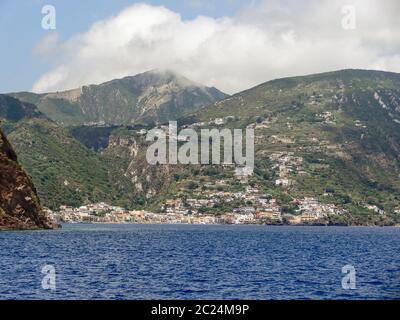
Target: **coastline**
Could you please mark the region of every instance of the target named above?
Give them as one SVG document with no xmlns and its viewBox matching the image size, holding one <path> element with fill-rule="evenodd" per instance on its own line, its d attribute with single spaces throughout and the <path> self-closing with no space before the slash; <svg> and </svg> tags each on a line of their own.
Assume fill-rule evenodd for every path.
<svg viewBox="0 0 400 320">
<path fill-rule="evenodd" d="M 61 226 L 59 229 L 62 229 L 63 225 L 144 225 L 142 226 L 151 225 L 178 226 L 180 225 L 185 226 L 250 226 L 287 227 L 289 226 L 294 227 L 351 227 L 382 228 L 400 228 L 400 225 L 378 225 L 346 224 L 283 224 L 285 223 L 277 224 L 244 224 L 210 223 L 156 223 L 152 222 L 148 223 L 114 222 L 64 222 L 60 224 Z M 55 228 L 50 230 L 56 230 Z"/>
</svg>

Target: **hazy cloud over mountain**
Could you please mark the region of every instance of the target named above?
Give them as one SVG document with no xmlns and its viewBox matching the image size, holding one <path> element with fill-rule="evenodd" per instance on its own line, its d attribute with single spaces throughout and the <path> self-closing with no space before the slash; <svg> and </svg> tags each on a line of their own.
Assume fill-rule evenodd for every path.
<svg viewBox="0 0 400 320">
<path fill-rule="evenodd" d="M 77 87 L 84 84 L 97 83 L 157 68 L 170 68 L 204 85 L 215 86 L 228 93 L 237 92 L 273 78 L 326 71 L 345 68 L 358 68 L 377 69 L 400 72 L 400 24 L 398 18 L 400 2 L 396 0 L 360 0 L 340 1 L 316 0 L 302 1 L 289 0 L 285 1 L 264 1 L 256 5 L 251 5 L 237 16 L 218 19 L 200 16 L 192 20 L 182 20 L 180 15 L 164 7 L 136 4 L 106 20 L 98 21 L 86 32 L 77 35 L 53 48 L 56 38 L 44 39 L 43 45 L 51 46 L 51 50 L 35 47 L 36 52 L 51 54 L 57 53 L 59 57 L 56 66 L 37 80 L 33 87 L 33 91 L 40 92 L 62 90 Z M 347 30 L 342 27 L 343 5 L 353 5 L 356 10 L 356 29 Z"/>
</svg>

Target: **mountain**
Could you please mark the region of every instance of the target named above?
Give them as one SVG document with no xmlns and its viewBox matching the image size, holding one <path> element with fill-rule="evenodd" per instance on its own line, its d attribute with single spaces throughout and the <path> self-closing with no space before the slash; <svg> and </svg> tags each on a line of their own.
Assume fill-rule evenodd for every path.
<svg viewBox="0 0 400 320">
<path fill-rule="evenodd" d="M 14 93 L 10 95 L 23 101 L 37 105 L 39 110 L 53 120 L 64 125 L 100 124 L 113 125 L 130 125 L 136 123 L 142 123 L 147 124 L 157 122 L 164 122 L 175 118 L 179 115 L 195 110 L 202 106 L 211 104 L 228 96 L 213 87 L 207 87 L 194 82 L 169 70 L 154 70 L 137 75 L 114 80 L 98 85 L 91 85 L 68 91 L 52 93 L 38 94 L 26 92 Z"/>
<path fill-rule="evenodd" d="M 43 211 L 34 186 L 29 176 L 26 174 L 18 163 L 16 154 L 2 131 L 0 129 L 0 230 L 23 229 L 49 229 L 54 227 L 50 221 L 46 217 Z"/>
<path fill-rule="evenodd" d="M 30 103 L 22 102 L 9 96 L 5 95 L 0 95 L 0 122 L 5 130 L 6 132 L 12 130 L 12 125 L 24 119 L 37 118 L 44 118 L 45 116 L 38 110 L 36 106 Z"/>
<path fill-rule="evenodd" d="M 322 202 L 333 203 L 347 209 L 349 213 L 348 220 L 357 220 L 366 223 L 384 218 L 375 212 L 388 212 L 391 218 L 398 221 L 400 201 L 400 75 L 395 73 L 363 70 L 344 70 L 335 72 L 274 80 L 237 94 L 211 106 L 205 107 L 195 114 L 196 121 L 206 121 L 217 118 L 228 118 L 233 115 L 235 119 L 227 125 L 231 127 L 254 127 L 256 136 L 256 173 L 252 181 L 263 187 L 267 193 L 274 194 L 286 205 L 290 205 L 292 200 L 311 196 L 316 197 Z M 275 186 L 278 178 L 288 179 L 290 185 L 285 188 Z"/>
<path fill-rule="evenodd" d="M 23 165 L 32 177 L 45 204 L 53 208 L 61 204 L 76 205 L 93 201 L 103 201 L 129 208 L 140 208 L 165 212 L 168 204 L 178 201 L 185 210 L 219 215 L 244 207 L 258 208 L 261 204 L 257 202 L 259 197 L 274 204 L 285 214 L 297 216 L 302 212 L 333 211 L 341 214 L 324 216 L 316 222 L 323 224 L 370 225 L 392 225 L 400 222 L 400 75 L 395 73 L 363 70 L 344 70 L 320 74 L 273 80 L 200 108 L 188 114 L 176 113 L 170 117 L 177 120 L 181 128 L 255 128 L 255 167 L 253 175 L 243 178 L 235 176 L 235 166 L 211 165 L 149 165 L 146 160 L 146 152 L 150 143 L 146 141 L 146 130 L 153 128 L 151 121 L 144 123 L 137 122 L 129 125 L 89 125 L 64 128 L 39 112 L 39 116 L 29 117 L 30 112 L 16 121 L 8 120 L 2 125 L 11 128 L 9 137 L 19 154 Z"/>
<path fill-rule="evenodd" d="M 87 148 L 74 138 L 69 131 L 43 115 L 35 106 L 0 94 L 0 118 L 2 127 L 7 130 L 9 139 L 14 147 L 24 168 L 32 178 L 39 195 L 45 206 L 52 208 L 57 208 L 62 204 L 78 206 L 86 202 L 95 202 L 103 200 L 110 200 L 108 196 L 110 192 L 108 181 L 108 169 L 101 159 L 100 155 Z"/>
<path fill-rule="evenodd" d="M 61 204 L 74 206 L 78 206 L 88 202 L 90 203 L 104 201 L 109 201 L 108 169 L 99 154 L 90 150 L 73 138 L 67 130 L 50 121 L 43 119 L 31 119 L 17 124 L 14 130 L 10 132 L 9 137 L 20 157 L 21 163 L 27 171 L 32 176 L 40 197 L 46 206 L 53 209 L 58 208 Z"/>
<path fill-rule="evenodd" d="M 0 95 L 0 119 L 12 121 L 18 121 L 24 118 L 42 117 L 42 114 L 38 110 L 35 105 L 29 103 L 25 103 L 11 97 L 4 95 Z"/>
<path fill-rule="evenodd" d="M 400 74 L 362 70 L 343 70 L 328 73 L 270 81 L 205 107 L 187 117 L 181 118 L 179 122 L 193 128 L 255 128 L 255 173 L 244 182 L 234 175 L 234 168 L 218 165 L 174 165 L 152 166 L 145 161 L 146 142 L 137 137 L 137 131 L 124 131 L 124 143 L 108 145 L 107 154 L 123 154 L 120 148 L 135 149 L 131 157 L 126 156 L 120 171 L 116 171 L 115 176 L 131 180 L 132 192 L 146 207 L 161 211 L 168 199 L 202 199 L 215 196 L 221 191 L 233 195 L 238 192 L 245 194 L 248 186 L 258 189 L 267 198 L 277 202 L 283 212 L 296 214 L 308 208 L 333 208 L 342 214 L 322 219 L 319 223 L 376 225 L 399 223 L 400 216 Z M 250 196 L 243 200 L 220 204 L 211 208 L 202 208 L 207 212 L 218 214 L 229 212 L 236 207 L 257 206 Z M 115 132 L 113 140 L 117 142 L 122 133 Z"/>
</svg>

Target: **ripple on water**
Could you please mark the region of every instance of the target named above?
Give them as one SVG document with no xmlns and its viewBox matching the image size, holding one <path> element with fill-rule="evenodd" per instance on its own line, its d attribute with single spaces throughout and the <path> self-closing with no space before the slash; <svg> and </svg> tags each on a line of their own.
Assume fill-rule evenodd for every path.
<svg viewBox="0 0 400 320">
<path fill-rule="evenodd" d="M 389 299 L 400 298 L 400 228 L 288 227 L 248 226 L 130 225 L 76 225 L 65 225 L 62 230 L 25 232 L 0 232 L 1 255 L 0 260 L 0 299 L 208 299 Z M 41 267 L 46 264 L 54 265 L 57 272 L 57 288 L 54 292 L 41 289 Z M 342 273 L 341 268 L 349 263 L 356 268 L 357 289 L 348 291 L 341 288 Z"/>
</svg>

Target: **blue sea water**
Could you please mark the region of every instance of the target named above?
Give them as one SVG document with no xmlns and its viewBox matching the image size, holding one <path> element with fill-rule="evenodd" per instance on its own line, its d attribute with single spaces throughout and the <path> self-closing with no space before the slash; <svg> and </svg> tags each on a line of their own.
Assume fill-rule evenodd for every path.
<svg viewBox="0 0 400 320">
<path fill-rule="evenodd" d="M 0 232 L 0 299 L 317 299 L 400 299 L 400 228 L 338 227 L 208 226 L 180 225 L 94 225 L 67 224 L 61 230 L 16 232 Z M 342 288 L 342 267 L 351 264 L 356 270 L 356 290 L 346 290 Z M 42 268 L 46 265 L 53 265 L 56 273 L 56 290 L 46 290 L 42 289 Z"/>
</svg>

